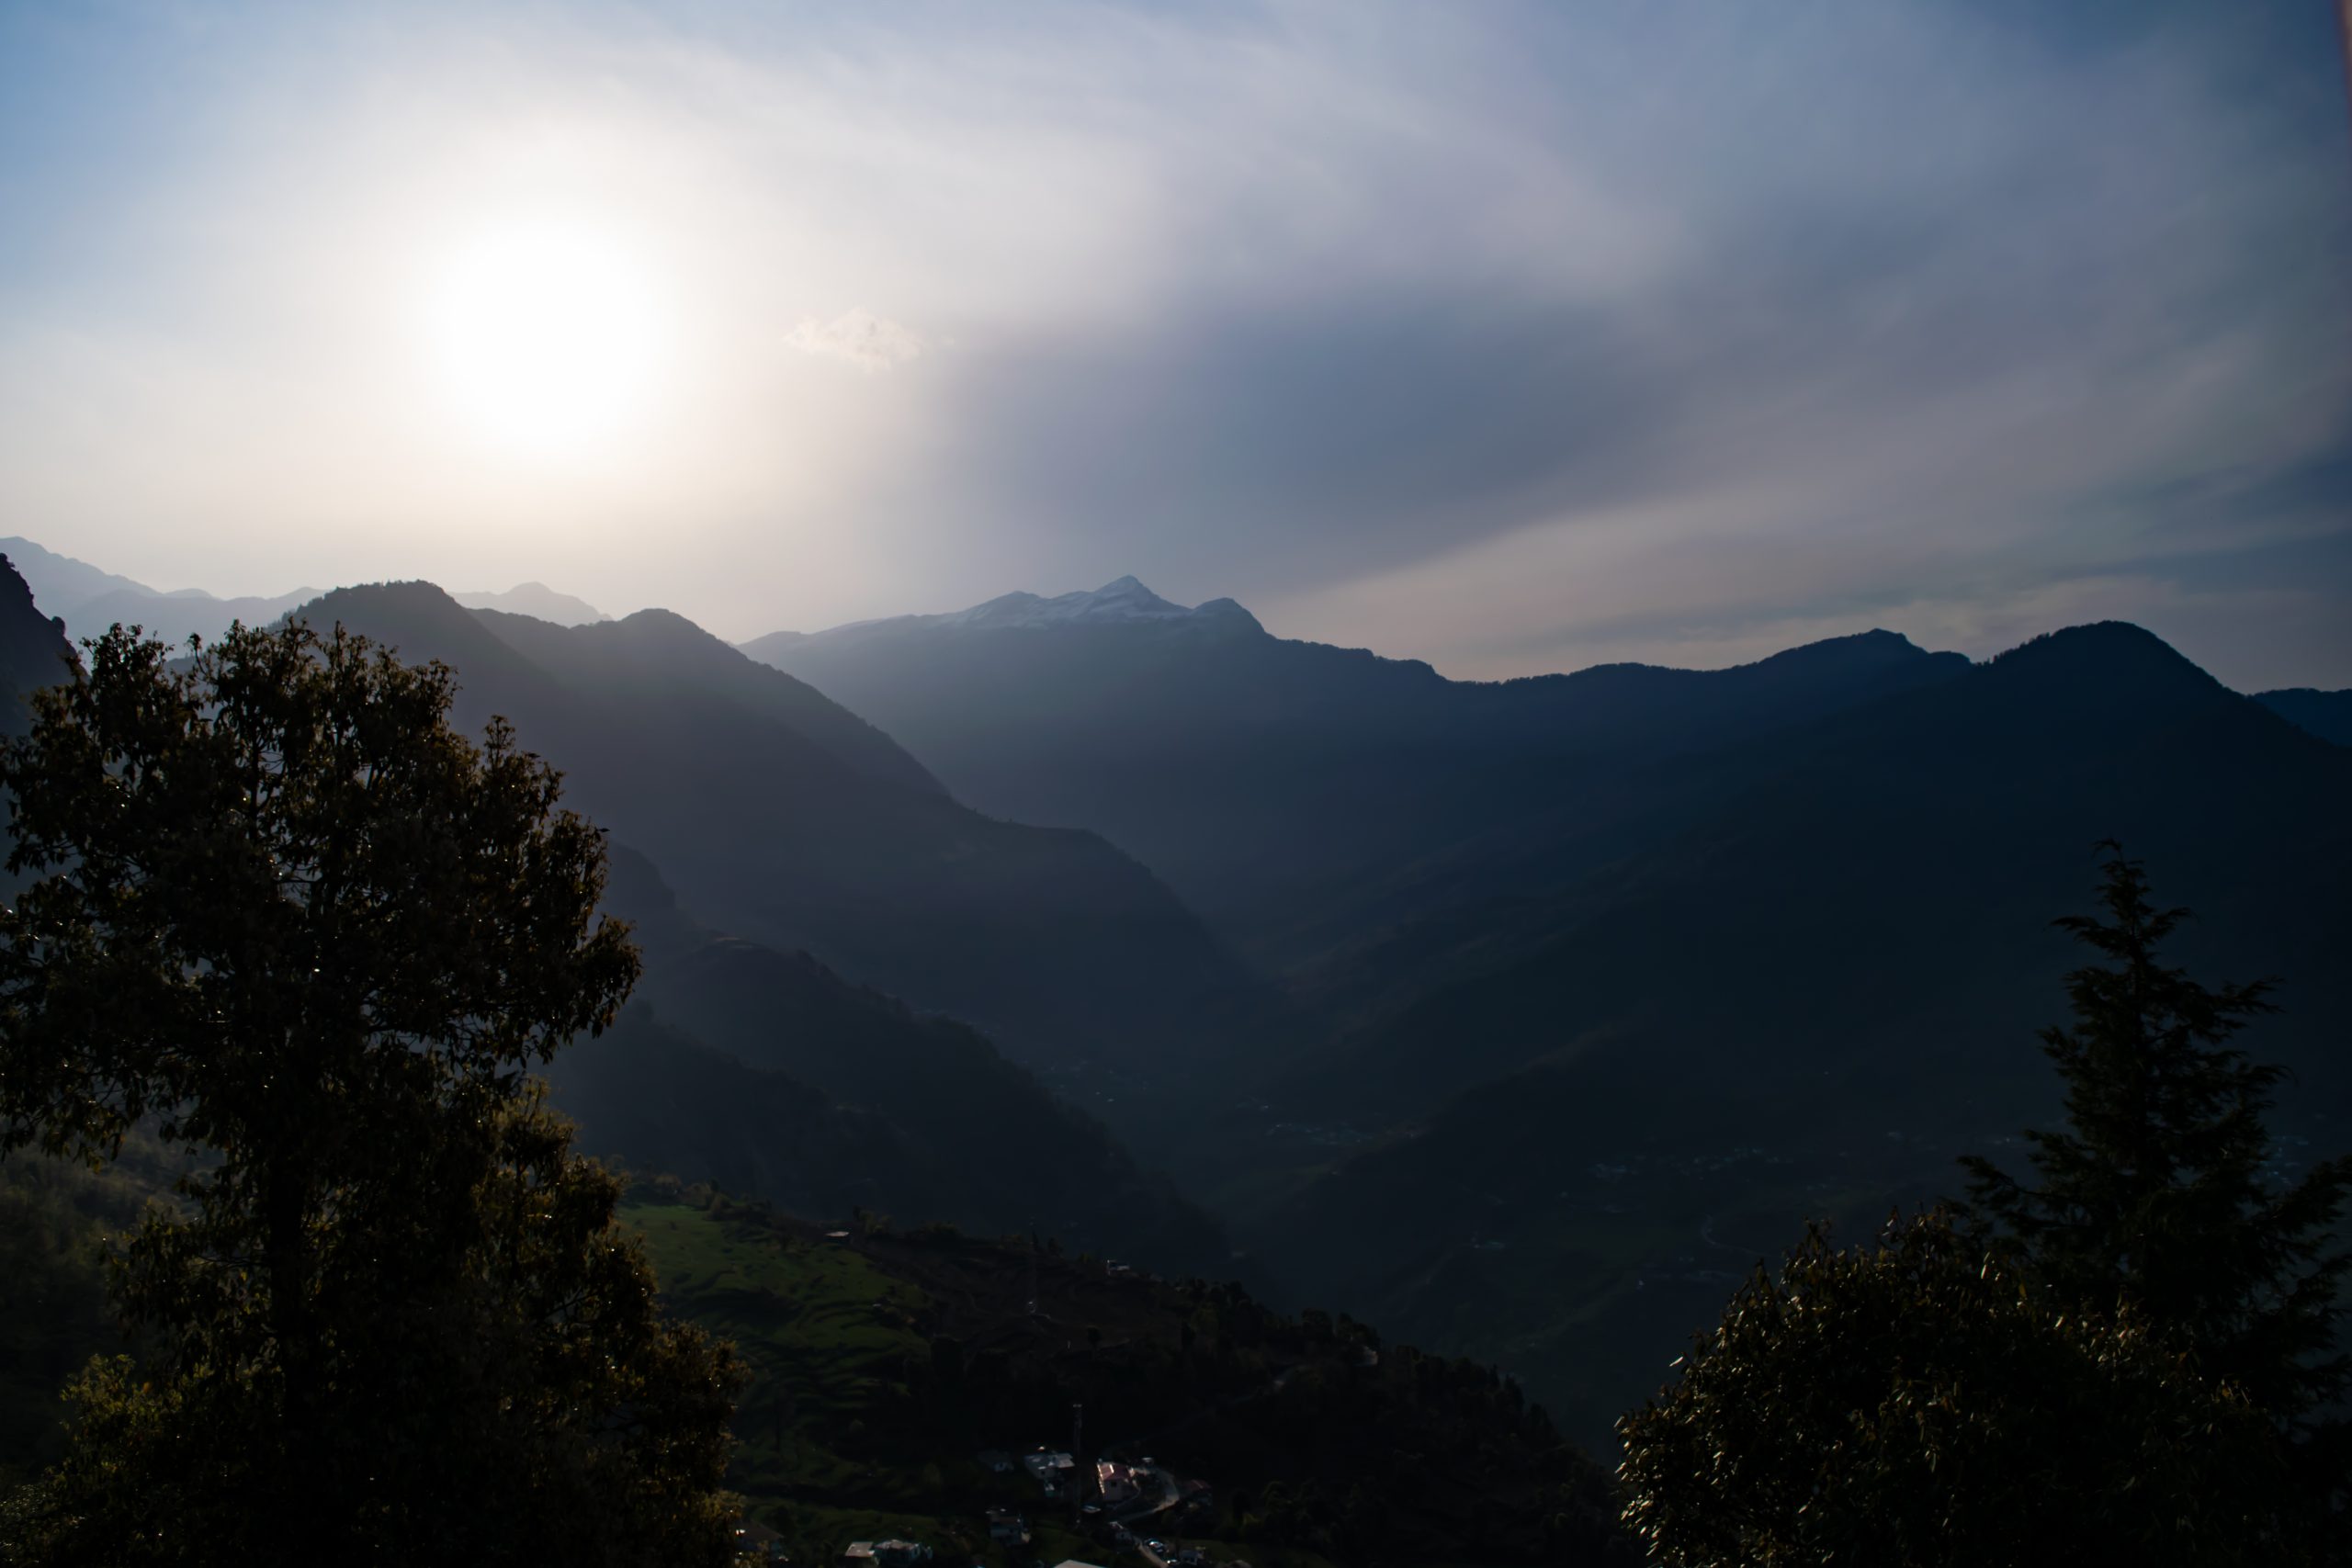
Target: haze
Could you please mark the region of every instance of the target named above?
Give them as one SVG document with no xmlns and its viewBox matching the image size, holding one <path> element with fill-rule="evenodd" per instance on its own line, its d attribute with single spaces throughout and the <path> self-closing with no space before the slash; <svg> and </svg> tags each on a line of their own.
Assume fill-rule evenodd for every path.
<svg viewBox="0 0 2352 1568">
<path fill-rule="evenodd" d="M 2329 5 L 1725 4 L 1710 5 L 750 6 L 7 6 L 0 24 L 0 528 L 157 586 L 243 594 L 396 577 L 483 587 L 537 578 L 616 614 L 659 603 L 733 638 L 1139 576 L 1172 599 L 1237 596 L 1278 632 L 1429 659 L 1452 675 L 1507 675 L 1626 659 L 1713 666 L 1872 625 L 1980 656 L 2070 621 L 2134 619 L 2236 687 L 2352 684 L 2352 132 Z"/>
</svg>

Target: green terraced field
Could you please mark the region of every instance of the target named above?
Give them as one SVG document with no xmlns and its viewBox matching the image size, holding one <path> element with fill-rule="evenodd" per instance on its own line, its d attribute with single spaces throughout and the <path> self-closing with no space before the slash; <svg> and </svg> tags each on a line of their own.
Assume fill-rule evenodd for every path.
<svg viewBox="0 0 2352 1568">
<path fill-rule="evenodd" d="M 739 1404 L 736 1426 L 740 1447 L 734 1484 L 758 1506 L 795 1495 L 858 1494 L 875 1478 L 836 1451 L 844 1439 L 883 1417 L 891 1401 L 905 1398 L 907 1363 L 928 1354 L 928 1341 L 910 1326 L 907 1314 L 926 1305 L 921 1292 L 877 1272 L 851 1248 L 780 1235 L 762 1225 L 640 1192 L 624 1203 L 621 1218 L 641 1236 L 668 1298 L 682 1315 L 734 1342 L 751 1377 Z"/>
<path fill-rule="evenodd" d="M 975 1453 L 1063 1438 L 1073 1403 L 1084 1404 L 1091 1451 L 1156 1451 L 1182 1474 L 1211 1478 L 1220 1501 L 1209 1513 L 1157 1521 L 1154 1531 L 1179 1540 L 1190 1522 L 1223 1561 L 1246 1560 L 1265 1568 L 1329 1568 L 1325 1545 L 1365 1517 L 1412 1534 L 1412 1562 L 1549 1562 L 1565 1516 L 1608 1512 L 1604 1483 L 1488 1371 L 1442 1360 L 1355 1360 L 1357 1341 L 1318 1313 L 1317 1327 L 1266 1312 L 1236 1287 L 1112 1274 L 1102 1261 L 933 1228 L 834 1237 L 811 1224 L 662 1179 L 632 1188 L 619 1216 L 640 1238 L 672 1311 L 735 1344 L 749 1374 L 733 1425 L 739 1447 L 729 1479 L 752 1517 L 778 1530 L 796 1562 L 832 1562 L 849 1540 L 902 1536 L 994 1564 L 1062 1560 L 1116 1561 L 1123 1549 L 1077 1532 L 1023 1474 L 989 1474 Z M 1037 1539 L 1018 1554 L 988 1542 L 983 1513 L 1008 1505 L 1032 1518 Z"/>
</svg>

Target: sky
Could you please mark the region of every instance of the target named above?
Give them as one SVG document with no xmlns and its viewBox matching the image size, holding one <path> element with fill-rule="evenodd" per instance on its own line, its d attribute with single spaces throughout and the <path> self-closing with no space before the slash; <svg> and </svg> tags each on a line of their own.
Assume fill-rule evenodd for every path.
<svg viewBox="0 0 2352 1568">
<path fill-rule="evenodd" d="M 1981 657 L 2067 623 L 2137 620 L 2237 687 L 2352 686 L 2352 107 L 2329 0 L 1854 0 L 1062 5 L 0 4 L 0 528 L 155 586 L 238 595 L 412 576 L 472 590 L 538 579 L 616 614 L 659 604 L 731 638 L 1139 577 L 1170 599 L 1239 598 L 1272 629 L 1498 677 L 1628 659 L 1710 667 L 1874 626 Z"/>
</svg>

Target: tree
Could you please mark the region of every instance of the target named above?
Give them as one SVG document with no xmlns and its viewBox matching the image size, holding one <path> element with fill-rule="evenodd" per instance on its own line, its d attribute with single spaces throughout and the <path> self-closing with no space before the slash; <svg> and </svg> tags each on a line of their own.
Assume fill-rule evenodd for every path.
<svg viewBox="0 0 2352 1568">
<path fill-rule="evenodd" d="M 104 1162 L 142 1120 L 193 1156 L 174 1209 L 151 1214 L 116 1270 L 119 1303 L 159 1350 L 145 1369 L 96 1362 L 74 1393 L 82 1411 L 64 1462 L 13 1505 L 4 1535 L 38 1561 L 263 1562 L 337 1558 L 408 1562 L 725 1561 L 728 1404 L 739 1379 L 729 1351 L 661 1316 L 649 1268 L 614 1227 L 615 1179 L 576 1156 L 528 1072 L 580 1032 L 607 1025 L 638 974 L 625 928 L 595 915 L 605 868 L 598 833 L 559 804 L 559 776 L 495 721 L 478 748 L 449 726 L 452 672 L 300 626 L 232 632 L 175 669 L 164 646 L 119 627 L 91 645 L 88 669 L 35 697 L 33 728 L 0 758 L 13 814 L 12 872 L 42 874 L 0 918 L 0 1144 Z"/>
<path fill-rule="evenodd" d="M 2294 1562 L 2278 1447 L 2259 1411 L 2129 1315 L 2110 1321 L 2057 1311 L 1937 1213 L 1890 1222 L 1874 1248 L 1838 1251 L 1816 1225 L 1774 1277 L 1760 1268 L 1683 1362 L 1678 1382 L 1623 1422 L 1624 1518 L 1657 1561 L 1687 1568 L 1838 1563 L 1905 1565 L 2050 1562 L 2225 1565 Z"/>
<path fill-rule="evenodd" d="M 2352 1185 L 2352 1159 L 2325 1160 L 2291 1183 L 2273 1179 L 2278 1156 L 2264 1121 L 2283 1068 L 2254 1063 L 2228 1042 L 2252 1019 L 2272 1010 L 2267 983 L 2207 987 L 2162 961 L 2158 951 L 2188 912 L 2154 906 L 2142 865 L 2109 842 L 2100 897 L 2106 918 L 2071 917 L 2057 922 L 2104 958 L 2067 976 L 2073 1022 L 2043 1031 L 2043 1044 L 2065 1085 L 2066 1127 L 2029 1133 L 2036 1181 L 2029 1186 L 1981 1157 L 1964 1158 L 1972 1201 L 1961 1207 L 2003 1253 L 2056 1301 L 2104 1314 L 2126 1306 L 2144 1324 L 2177 1336 L 2209 1374 L 2233 1383 L 2304 1446 L 2304 1461 L 2322 1467 L 2322 1487 L 2343 1484 L 2342 1429 L 2324 1413 L 2347 1391 L 2347 1359 L 2336 1346 L 2341 1288 L 2352 1254 L 2335 1247 L 2330 1230 Z"/>
</svg>

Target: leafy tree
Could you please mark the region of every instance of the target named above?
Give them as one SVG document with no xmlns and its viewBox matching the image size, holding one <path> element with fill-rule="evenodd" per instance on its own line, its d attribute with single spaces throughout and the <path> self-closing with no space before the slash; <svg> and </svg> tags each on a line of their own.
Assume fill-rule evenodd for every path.
<svg viewBox="0 0 2352 1568">
<path fill-rule="evenodd" d="M 1760 1269 L 1681 1364 L 1679 1381 L 1622 1423 L 1626 1521 L 1657 1562 L 1677 1565 L 2108 1563 L 2219 1565 L 2293 1562 L 2278 1447 L 2260 1412 L 2129 1315 L 2112 1322 L 2056 1311 L 1934 1212 L 1888 1224 L 1876 1247 L 1838 1252 L 1816 1225 L 1775 1276 Z"/>
<path fill-rule="evenodd" d="M 449 726 L 450 671 L 406 665 L 357 637 L 293 626 L 232 632 L 175 669 L 163 646 L 116 627 L 70 683 L 37 694 L 33 728 L 0 758 L 14 816 L 13 873 L 42 873 L 0 919 L 0 1144 L 105 1162 L 141 1121 L 195 1153 L 175 1212 L 153 1213 L 128 1247 L 114 1281 L 127 1317 L 159 1348 L 145 1369 L 97 1361 L 74 1392 L 81 1412 L 65 1461 L 11 1504 L 0 1534 L 24 1559 L 52 1562 L 724 1562 L 726 1422 L 737 1375 L 730 1352 L 660 1315 L 648 1267 L 614 1228 L 615 1179 L 578 1156 L 527 1073 L 579 1032 L 606 1025 L 638 974 L 624 928 L 595 917 L 605 858 L 596 830 L 558 806 L 558 776 L 496 722 L 478 748 Z"/>
<path fill-rule="evenodd" d="M 2352 1254 L 2335 1247 L 2330 1230 L 2352 1185 L 2352 1158 L 2323 1162 L 2290 1184 L 2272 1178 L 2278 1156 L 2263 1120 L 2284 1069 L 2252 1062 L 2229 1042 L 2252 1019 L 2272 1010 L 2267 983 L 2207 987 L 2162 961 L 2158 951 L 2188 912 L 2153 905 L 2143 866 L 2109 843 L 2100 897 L 2107 918 L 2072 917 L 2057 922 L 2103 958 L 2067 977 L 2073 1023 L 2045 1030 L 2042 1043 L 2065 1084 L 2066 1127 L 2029 1133 L 2036 1178 L 2028 1185 L 1979 1156 L 1964 1159 L 1973 1202 L 1962 1206 L 2052 1299 L 2105 1314 L 2127 1305 L 2143 1324 L 2176 1334 L 2210 1374 L 2231 1382 L 2303 1443 L 2305 1460 L 2342 1484 L 2343 1432 L 2325 1414 L 2347 1390 L 2347 1359 L 2336 1346 L 2342 1285 Z"/>
</svg>

